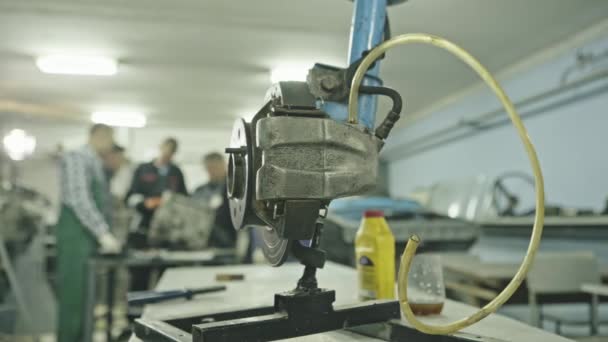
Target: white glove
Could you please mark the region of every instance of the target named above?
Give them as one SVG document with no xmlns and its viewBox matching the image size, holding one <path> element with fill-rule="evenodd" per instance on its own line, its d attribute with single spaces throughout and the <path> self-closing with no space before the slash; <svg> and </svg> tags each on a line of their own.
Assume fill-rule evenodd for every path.
<svg viewBox="0 0 608 342">
<path fill-rule="evenodd" d="M 100 247 L 100 253 L 105 254 L 116 254 L 120 253 L 121 249 L 121 245 L 117 239 L 110 233 L 106 232 L 101 235 L 98 240 Z"/>
</svg>

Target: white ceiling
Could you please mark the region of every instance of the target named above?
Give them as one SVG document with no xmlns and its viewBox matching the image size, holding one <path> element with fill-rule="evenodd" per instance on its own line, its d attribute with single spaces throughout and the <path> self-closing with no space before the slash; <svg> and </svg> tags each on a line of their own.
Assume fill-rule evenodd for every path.
<svg viewBox="0 0 608 342">
<path fill-rule="evenodd" d="M 269 83 L 269 68 L 282 64 L 323 62 L 344 65 L 346 59 L 352 4 L 345 0 L 170 0 L 0 0 L 0 113 L 22 113 L 36 121 L 45 118 L 87 121 L 90 111 L 102 109 L 135 109 L 147 112 L 152 126 L 193 127 L 227 129 L 236 116 L 258 109 Z M 493 71 L 502 69 L 537 51 L 552 45 L 608 16 L 608 1 L 602 0 L 413 0 L 388 9 L 393 33 L 426 32 L 444 36 L 466 47 Z M 461 65 L 443 53 L 423 47 L 391 51 L 382 67 L 385 83 L 400 90 L 408 103 L 407 112 L 417 111 L 475 82 L 475 77 Z M 120 73 L 113 77 L 85 77 L 41 74 L 34 65 L 34 57 L 48 53 L 102 54 L 118 58 L 121 63 Z"/>
</svg>

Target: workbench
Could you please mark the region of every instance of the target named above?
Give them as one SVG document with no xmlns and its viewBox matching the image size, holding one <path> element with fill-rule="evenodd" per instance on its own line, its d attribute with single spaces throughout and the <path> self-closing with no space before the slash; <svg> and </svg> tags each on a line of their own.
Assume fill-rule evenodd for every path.
<svg viewBox="0 0 608 342">
<path fill-rule="evenodd" d="M 446 289 L 453 291 L 450 295 L 460 300 L 478 306 L 483 305 L 495 297 L 508 283 L 516 273 L 521 264 L 506 262 L 493 262 L 484 261 L 476 256 L 466 253 L 441 253 Z M 575 293 L 569 294 L 560 293 L 545 296 L 545 303 L 570 303 L 583 302 L 587 301 L 587 296 Z M 525 281 L 509 300 L 507 304 L 528 304 L 528 290 Z M 608 264 L 603 263 L 599 265 L 601 275 L 604 280 L 608 279 Z"/>
<path fill-rule="evenodd" d="M 597 335 L 599 331 L 600 320 L 599 315 L 599 301 L 600 297 L 608 297 L 608 285 L 593 284 L 589 283 L 590 284 L 583 284 L 580 290 L 591 295 L 591 331 L 592 335 Z"/>
<path fill-rule="evenodd" d="M 521 264 L 508 262 L 503 263 L 497 262 L 490 262 L 484 261 L 473 255 L 465 253 L 442 253 L 442 263 L 444 271 L 470 279 L 494 287 L 500 287 L 503 283 L 511 280 L 519 268 Z M 599 267 L 602 278 L 608 278 L 608 264 L 602 262 Z"/>
<path fill-rule="evenodd" d="M 273 268 L 266 265 L 250 265 L 176 268 L 167 270 L 158 283 L 157 290 L 168 290 L 180 288 L 194 288 L 219 284 L 214 280 L 218 273 L 243 274 L 245 279 L 241 281 L 226 282 L 227 291 L 201 295 L 196 297 L 190 301 L 180 300 L 149 305 L 144 310 L 143 317 L 150 319 L 164 319 L 189 316 L 220 311 L 268 305 L 272 305 L 275 293 L 292 289 L 301 275 L 303 266 L 295 263 L 290 263 L 278 268 Z M 569 340 L 499 315 L 491 315 L 479 323 L 462 331 L 463 336 L 481 336 L 476 341 L 564 342 Z M 336 289 L 336 305 L 353 303 L 357 301 L 357 272 L 352 268 L 328 262 L 324 268 L 317 273 L 320 287 Z M 444 323 L 461 318 L 475 311 L 476 308 L 447 299 L 442 315 L 423 318 L 428 322 L 436 324 Z M 290 341 L 361 341 L 382 341 L 347 331 L 336 331 L 292 339 Z M 129 342 L 141 342 L 136 337 L 132 337 Z"/>
<path fill-rule="evenodd" d="M 162 270 L 169 267 L 215 265 L 234 263 L 236 257 L 234 249 L 210 249 L 201 251 L 173 251 L 163 250 L 131 251 L 124 255 L 100 255 L 89 260 L 90 265 L 89 286 L 86 312 L 89 316 L 85 328 L 86 336 L 91 336 L 93 327 L 89 323 L 93 321 L 93 313 L 97 298 L 98 278 L 100 272 L 106 272 L 105 296 L 107 308 L 106 319 L 106 339 L 111 342 L 113 323 L 113 315 L 116 275 L 117 270 L 121 268 L 148 268 L 152 270 L 151 283 L 155 284 Z"/>
<path fill-rule="evenodd" d="M 445 254 L 442 259 L 447 289 L 452 290 L 450 294 L 468 302 L 480 305 L 486 303 L 510 281 L 517 271 L 528 247 L 534 218 L 530 216 L 524 217 L 500 217 L 478 222 L 480 228 L 480 236 L 468 253 L 453 253 Z M 599 269 L 604 282 L 608 282 L 608 250 L 605 246 L 608 242 L 608 216 L 590 216 L 573 217 L 555 216 L 546 216 L 539 252 L 569 252 L 586 251 L 591 252 L 597 257 Z M 545 298 L 545 302 L 558 303 L 567 303 L 587 301 L 587 297 L 576 294 L 556 294 Z M 508 304 L 526 304 L 528 300 L 527 288 L 525 282 L 509 301 Z"/>
<path fill-rule="evenodd" d="M 603 273 L 608 272 L 608 249 L 604 247 L 608 242 L 608 215 L 601 216 L 546 217 L 539 252 L 561 252 L 592 251 L 597 258 Z M 533 224 L 533 217 L 501 217 L 479 222 L 480 230 L 480 237 L 469 252 L 476 255 L 480 256 L 483 261 L 489 262 L 519 264 L 527 249 Z"/>
</svg>

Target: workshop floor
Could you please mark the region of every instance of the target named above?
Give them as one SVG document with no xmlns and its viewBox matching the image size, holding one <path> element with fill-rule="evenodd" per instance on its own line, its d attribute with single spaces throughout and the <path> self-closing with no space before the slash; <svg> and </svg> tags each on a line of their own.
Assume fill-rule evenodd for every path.
<svg viewBox="0 0 608 342">
<path fill-rule="evenodd" d="M 106 338 L 106 324 L 105 315 L 108 308 L 102 305 L 98 305 L 95 309 L 95 322 L 92 342 L 108 342 Z M 114 325 L 113 332 L 114 342 L 122 342 L 116 339 L 128 326 L 128 322 L 126 318 L 126 304 L 115 308 L 113 313 Z M 56 339 L 54 335 L 46 335 L 33 337 L 29 336 L 6 336 L 0 335 L 0 342 L 56 342 Z"/>
<path fill-rule="evenodd" d="M 56 342 L 55 336 L 49 335 L 44 335 L 46 336 L 41 336 L 37 338 L 33 337 L 21 336 L 12 336 L 0 337 L 0 342 Z M 103 332 L 97 332 L 94 337 L 93 342 L 106 342 L 105 335 L 104 337 Z"/>
</svg>

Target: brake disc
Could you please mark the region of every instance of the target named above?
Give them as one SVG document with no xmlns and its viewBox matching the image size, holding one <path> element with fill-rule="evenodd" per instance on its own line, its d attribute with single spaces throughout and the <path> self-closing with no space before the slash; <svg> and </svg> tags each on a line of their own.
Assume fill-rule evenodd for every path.
<svg viewBox="0 0 608 342">
<path fill-rule="evenodd" d="M 285 262 L 289 254 L 289 246 L 291 245 L 291 241 L 287 239 L 280 238 L 274 228 L 266 226 L 256 228 L 261 233 L 263 245 L 262 246 L 263 253 L 265 257 L 272 266 L 279 266 Z"/>
<path fill-rule="evenodd" d="M 229 154 L 227 178 L 227 191 L 231 217 L 233 224 L 236 229 L 240 229 L 245 228 L 247 224 L 257 223 L 251 205 L 253 197 L 255 182 L 253 178 L 252 165 L 253 158 L 250 129 L 250 125 L 242 119 L 237 119 L 234 124 L 230 143 L 230 147 L 226 150 Z"/>
</svg>

